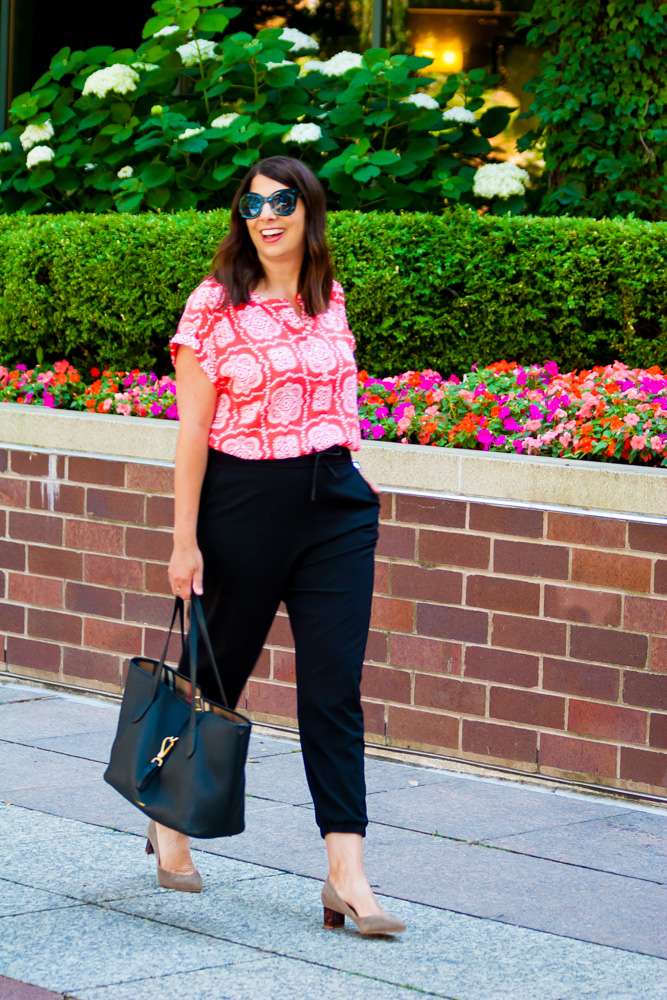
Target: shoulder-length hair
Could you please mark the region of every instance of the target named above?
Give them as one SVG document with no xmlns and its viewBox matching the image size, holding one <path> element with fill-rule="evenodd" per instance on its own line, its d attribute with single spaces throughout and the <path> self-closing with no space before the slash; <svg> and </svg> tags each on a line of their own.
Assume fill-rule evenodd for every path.
<svg viewBox="0 0 667 1000">
<path fill-rule="evenodd" d="M 264 273 L 246 223 L 239 211 L 240 198 L 250 189 L 252 179 L 258 174 L 300 191 L 305 207 L 305 252 L 296 290 L 301 293 L 305 310 L 312 317 L 328 309 L 332 291 L 333 271 L 325 234 L 326 198 L 322 185 L 309 168 L 297 159 L 283 156 L 273 156 L 257 162 L 248 172 L 238 188 L 232 204 L 230 230 L 216 251 L 213 261 L 211 275 L 223 288 L 221 306 L 246 304 Z"/>
</svg>

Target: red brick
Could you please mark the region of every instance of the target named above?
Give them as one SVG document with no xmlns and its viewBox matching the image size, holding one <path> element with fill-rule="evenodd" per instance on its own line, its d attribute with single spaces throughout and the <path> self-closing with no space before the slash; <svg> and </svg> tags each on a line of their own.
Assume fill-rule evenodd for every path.
<svg viewBox="0 0 667 1000">
<path fill-rule="evenodd" d="M 535 762 L 537 755 L 537 731 L 492 724 L 464 719 L 462 723 L 462 750 L 466 753 L 508 761 Z"/>
<path fill-rule="evenodd" d="M 444 565 L 464 566 L 481 569 L 488 569 L 490 560 L 490 539 L 471 534 L 421 529 L 419 537 L 419 558 L 421 562 Z"/>
<path fill-rule="evenodd" d="M 65 549 L 56 549 L 30 545 L 28 551 L 28 560 L 29 572 L 38 575 L 57 577 L 63 579 L 82 580 L 83 559 L 82 554 Z"/>
<path fill-rule="evenodd" d="M 667 749 L 667 715 L 652 714 L 650 721 L 649 743 L 651 747 L 658 749 Z"/>
<path fill-rule="evenodd" d="M 667 639 L 651 636 L 651 643 L 650 670 L 659 672 L 667 673 Z"/>
<path fill-rule="evenodd" d="M 142 644 L 142 628 L 122 622 L 108 621 L 95 618 L 87 618 L 84 623 L 84 645 L 99 649 L 125 653 L 131 656 L 140 655 Z M 147 651 L 145 655 L 151 656 Z"/>
<path fill-rule="evenodd" d="M 142 559 L 168 561 L 171 556 L 173 545 L 173 538 L 170 532 L 153 529 L 128 527 L 126 532 L 125 555 Z"/>
<path fill-rule="evenodd" d="M 0 567 L 13 570 L 23 571 L 25 567 L 26 546 L 24 544 L 0 539 Z"/>
<path fill-rule="evenodd" d="M 396 494 L 396 520 L 416 524 L 421 524 L 455 528 L 466 528 L 466 502 L 403 494 Z"/>
<path fill-rule="evenodd" d="M 391 580 L 393 596 L 450 604 L 461 604 L 463 574 L 439 569 L 430 569 L 419 566 L 397 563 L 392 566 L 392 573 Z"/>
<path fill-rule="evenodd" d="M 23 479 L 14 479 L 4 476 L 0 478 L 0 505 L 6 506 L 25 507 L 27 499 L 27 482 Z"/>
<path fill-rule="evenodd" d="M 382 491 L 379 496 L 380 504 L 379 516 L 382 521 L 388 521 L 393 520 L 394 493 Z"/>
<path fill-rule="evenodd" d="M 392 702 L 411 704 L 411 676 L 409 672 L 390 667 L 375 666 L 366 664 L 363 669 L 362 675 L 361 692 L 363 697 Z"/>
<path fill-rule="evenodd" d="M 11 457 L 11 471 L 21 476 L 40 477 L 49 475 L 49 454 L 45 453 L 15 450 L 12 450 Z M 64 465 L 63 458 L 59 456 L 59 464 Z"/>
<path fill-rule="evenodd" d="M 6 575 L 4 572 L 0 572 L 0 597 L 3 598 L 6 596 Z"/>
<path fill-rule="evenodd" d="M 71 520 L 67 519 L 65 527 L 65 545 L 71 549 L 91 551 L 109 554 L 122 554 L 124 528 L 120 525 L 94 522 L 86 520 Z"/>
<path fill-rule="evenodd" d="M 459 741 L 459 720 L 450 716 L 389 705 L 388 710 L 387 737 L 393 741 L 399 741 L 408 747 L 425 745 L 440 749 L 458 749 Z"/>
<path fill-rule="evenodd" d="M 58 482 L 53 490 L 44 482 L 32 481 L 30 485 L 30 508 L 44 510 L 53 510 L 54 512 L 80 515 L 84 514 L 85 496 L 85 491 L 83 487 Z"/>
<path fill-rule="evenodd" d="M 537 687 L 539 683 L 539 658 L 535 656 L 480 646 L 467 646 L 465 653 L 465 676 L 478 679 L 519 686 L 526 688 Z"/>
<path fill-rule="evenodd" d="M 128 488 L 154 493 L 172 493 L 174 488 L 174 471 L 172 466 L 147 465 L 128 462 L 126 468 L 126 480 Z"/>
<path fill-rule="evenodd" d="M 85 578 L 87 582 L 113 587 L 123 590 L 143 590 L 143 567 L 141 562 L 120 557 L 92 554 L 86 553 L 85 558 Z M 147 582 L 147 589 L 154 589 L 149 587 Z"/>
<path fill-rule="evenodd" d="M 648 636 L 624 632 L 614 629 L 600 629 L 582 626 L 571 626 L 570 653 L 572 657 L 608 664 L 615 664 L 639 668 L 646 666 L 648 647 Z"/>
<path fill-rule="evenodd" d="M 630 548 L 645 551 L 661 553 L 667 553 L 667 524 L 648 523 L 631 521 L 628 527 L 628 541 Z"/>
<path fill-rule="evenodd" d="M 296 692 L 294 687 L 285 685 L 273 684 L 263 680 L 256 680 L 250 679 L 248 686 L 248 710 L 286 719 L 295 719 L 297 715 Z"/>
<path fill-rule="evenodd" d="M 167 569 L 167 565 L 163 563 L 153 563 L 147 562 L 145 565 L 145 588 L 148 593 L 171 594 L 171 589 L 168 578 Z M 140 581 L 137 586 L 131 589 L 139 589 L 141 585 Z M 141 571 L 141 563 L 136 563 L 140 571 Z"/>
<path fill-rule="evenodd" d="M 97 489 L 89 488 L 87 492 L 87 512 L 88 516 L 115 521 L 143 523 L 144 517 L 145 496 L 142 494 L 110 489 Z"/>
<path fill-rule="evenodd" d="M 63 581 L 54 579 L 38 577 L 34 575 L 10 573 L 8 579 L 8 595 L 10 599 L 23 604 L 34 605 L 55 608 L 63 608 Z"/>
<path fill-rule="evenodd" d="M 581 582 L 614 589 L 649 592 L 651 577 L 651 563 L 649 559 L 617 553 L 582 549 L 574 549 L 572 559 L 572 581 Z"/>
<path fill-rule="evenodd" d="M 63 531 L 63 519 L 59 517 L 53 517 L 38 513 L 18 511 L 11 511 L 9 515 L 9 536 L 14 539 L 40 543 L 59 547 L 62 543 Z"/>
<path fill-rule="evenodd" d="M 263 648 L 252 670 L 252 676 L 259 678 L 269 678 L 271 671 L 271 654 L 269 650 Z"/>
<path fill-rule="evenodd" d="M 536 618 L 524 618 L 498 614 L 493 614 L 492 645 L 504 648 L 523 650 L 530 652 L 563 655 L 566 651 L 566 643 L 567 625 Z"/>
<path fill-rule="evenodd" d="M 592 702 L 571 699 L 569 703 L 567 730 L 585 735 L 602 737 L 623 742 L 646 743 L 648 713 L 615 705 L 608 705 Z"/>
<path fill-rule="evenodd" d="M 390 638 L 390 662 L 394 665 L 407 667 L 423 673 L 432 673 L 456 675 L 461 675 L 462 648 L 460 644 L 398 633 L 393 633 Z"/>
<path fill-rule="evenodd" d="M 486 686 L 452 678 L 421 674 L 417 674 L 415 680 L 415 692 L 414 701 L 416 705 L 469 715 L 484 715 L 486 702 Z"/>
<path fill-rule="evenodd" d="M 7 449 L 0 449 L 0 473 L 6 472 L 8 467 L 8 453 Z"/>
<path fill-rule="evenodd" d="M 383 594 L 389 594 L 390 584 L 390 573 L 391 563 L 379 560 L 375 560 L 374 585 L 373 587 L 374 593 Z"/>
<path fill-rule="evenodd" d="M 63 672 L 65 676 L 103 682 L 108 684 L 119 685 L 121 680 L 121 657 L 87 649 L 64 646 L 63 651 Z"/>
<path fill-rule="evenodd" d="M 642 785 L 663 789 L 667 788 L 667 753 L 654 752 L 632 748 L 622 747 L 621 752 L 620 777 Z"/>
<path fill-rule="evenodd" d="M 168 496 L 148 496 L 146 502 L 146 524 L 160 526 L 173 527 L 174 521 L 174 501 L 172 497 Z"/>
<path fill-rule="evenodd" d="M 620 686 L 620 670 L 577 661 L 545 658 L 543 662 L 543 689 L 581 697 L 589 697 L 612 702 L 617 700 Z"/>
<path fill-rule="evenodd" d="M 379 529 L 379 537 L 376 552 L 378 556 L 408 559 L 413 559 L 415 555 L 415 547 L 416 531 L 412 528 L 382 523 Z"/>
<path fill-rule="evenodd" d="M 621 622 L 622 595 L 574 587 L 559 587 L 546 584 L 544 611 L 545 617 L 561 619 L 588 624 L 612 626 L 619 626 Z"/>
<path fill-rule="evenodd" d="M 470 503 L 469 530 L 534 538 L 542 538 L 544 530 L 544 512 L 537 510 L 515 507 L 506 507 L 492 504 Z"/>
<path fill-rule="evenodd" d="M 23 634 L 25 630 L 25 610 L 22 606 L 3 602 L 0 605 L 0 628 L 5 632 L 11 632 Z"/>
<path fill-rule="evenodd" d="M 538 543 L 509 541 L 500 539 L 494 539 L 493 569 L 497 573 L 547 579 L 567 579 L 568 574 L 569 552 L 567 548 Z"/>
<path fill-rule="evenodd" d="M 68 462 L 68 480 L 76 482 L 83 482 L 92 484 L 122 487 L 125 481 L 125 462 L 108 459 L 98 459 L 76 456 L 70 456 Z"/>
<path fill-rule="evenodd" d="M 370 630 L 369 633 L 365 653 L 365 659 L 377 662 L 383 663 L 387 662 L 387 653 L 388 637 L 386 632 Z"/>
<path fill-rule="evenodd" d="M 267 644 L 273 646 L 279 646 L 293 649 L 294 641 L 288 617 L 285 615 L 278 614 L 275 618 L 266 640 Z"/>
<path fill-rule="evenodd" d="M 168 627 L 174 605 L 173 598 L 145 594 L 128 593 L 125 595 L 124 620 L 163 627 Z"/>
<path fill-rule="evenodd" d="M 488 638 L 488 613 L 460 608 L 456 608 L 432 604 L 419 603 L 417 607 L 417 631 L 420 635 L 431 636 L 451 640 L 457 640 L 465 642 L 486 643 Z"/>
<path fill-rule="evenodd" d="M 539 614 L 540 604 L 540 591 L 539 584 L 491 576 L 476 576 L 472 575 L 467 577 L 466 592 L 466 605 L 521 614 L 534 615 Z"/>
<path fill-rule="evenodd" d="M 563 729 L 565 722 L 565 699 L 537 692 L 521 691 L 512 688 L 492 687 L 490 693 L 489 717 L 523 723 L 542 728 Z"/>
<path fill-rule="evenodd" d="M 164 650 L 168 634 L 167 629 L 148 628 L 144 629 L 143 655 L 156 660 L 160 660 Z M 179 631 L 175 628 L 171 635 L 166 657 L 166 661 L 170 663 L 178 663 L 182 654 L 182 643 Z M 139 655 L 141 647 L 137 646 L 132 655 Z"/>
<path fill-rule="evenodd" d="M 362 699 L 362 706 L 364 722 L 364 733 L 369 734 L 378 735 L 384 738 L 385 732 L 385 723 L 384 719 L 385 713 L 385 705 L 375 702 L 369 702 Z"/>
<path fill-rule="evenodd" d="M 410 601 L 378 596 L 374 596 L 372 607 L 371 624 L 373 628 L 390 631 L 413 632 L 414 610 L 414 604 Z"/>
<path fill-rule="evenodd" d="M 60 668 L 61 652 L 60 644 L 35 641 L 14 636 L 7 636 L 6 662 L 10 667 L 15 666 L 25 667 L 37 670 L 58 673 Z"/>
<path fill-rule="evenodd" d="M 6 533 L 6 528 L 7 518 L 6 520 L 7 511 L 3 509 L 4 510 L 0 510 L 0 536 L 4 536 Z"/>
<path fill-rule="evenodd" d="M 82 621 L 81 617 L 54 611 L 32 608 L 28 609 L 28 633 L 31 637 L 47 639 L 69 644 L 80 645 L 82 633 Z"/>
<path fill-rule="evenodd" d="M 667 710 L 667 676 L 626 671 L 624 675 L 623 694 L 623 700 L 626 704 L 639 706 L 655 710 Z"/>
<path fill-rule="evenodd" d="M 541 737 L 539 759 L 541 768 L 553 768 L 575 775 L 616 777 L 617 763 L 617 748 L 612 745 L 604 744 L 591 740 L 583 740 L 552 734 L 543 733 Z"/>
<path fill-rule="evenodd" d="M 655 564 L 654 577 L 654 592 L 660 594 L 667 594 L 667 560 L 657 560 Z"/>
<path fill-rule="evenodd" d="M 295 655 L 292 651 L 276 649 L 273 652 L 273 679 L 277 681 L 292 683 L 296 683 L 296 678 Z"/>
<path fill-rule="evenodd" d="M 552 540 L 579 545 L 587 545 L 605 548 L 624 548 L 626 537 L 626 521 L 622 519 L 605 518 L 588 515 L 580 515 L 552 512 L 548 512 L 548 518 L 547 537 Z"/>
<path fill-rule="evenodd" d="M 624 627 L 629 630 L 653 633 L 667 634 L 667 600 L 662 600 L 658 598 L 628 596 L 625 599 Z"/>
<path fill-rule="evenodd" d="M 93 586 L 89 584 L 74 582 L 69 582 L 66 587 L 65 604 L 66 608 L 71 611 L 111 618 L 121 619 L 122 615 L 122 595 L 119 590 Z"/>
</svg>

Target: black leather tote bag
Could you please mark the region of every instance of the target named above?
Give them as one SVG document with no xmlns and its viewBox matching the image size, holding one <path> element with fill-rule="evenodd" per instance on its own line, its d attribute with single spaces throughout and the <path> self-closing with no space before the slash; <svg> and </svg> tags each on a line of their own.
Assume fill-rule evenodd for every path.
<svg viewBox="0 0 667 1000">
<path fill-rule="evenodd" d="M 169 638 L 160 662 L 139 656 L 131 660 L 110 762 L 103 777 L 109 784 L 152 819 L 170 828 L 193 837 L 208 838 L 236 835 L 244 830 L 245 765 L 251 728 L 249 719 L 229 708 L 212 650 L 199 598 L 192 596 L 189 642 L 191 678 L 186 678 L 165 664 Z M 203 698 L 197 683 L 198 645 L 201 639 L 208 653 L 221 694 L 221 704 Z M 183 636 L 183 600 L 177 597 L 169 631 L 170 637 L 178 612 Z"/>
</svg>

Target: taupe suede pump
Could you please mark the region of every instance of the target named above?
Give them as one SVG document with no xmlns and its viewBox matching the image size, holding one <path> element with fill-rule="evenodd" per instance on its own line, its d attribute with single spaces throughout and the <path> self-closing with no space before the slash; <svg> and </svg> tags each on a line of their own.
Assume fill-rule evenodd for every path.
<svg viewBox="0 0 667 1000">
<path fill-rule="evenodd" d="M 385 913 L 361 917 L 357 913 L 354 908 L 344 901 L 327 878 L 322 890 L 321 896 L 324 909 L 324 928 L 333 929 L 344 926 L 345 916 L 349 916 L 355 923 L 361 935 L 377 935 L 398 933 L 406 930 L 406 925 L 401 921 Z"/>
<path fill-rule="evenodd" d="M 182 891 L 199 893 L 202 889 L 202 879 L 197 869 L 192 873 L 177 873 L 168 871 L 161 868 L 159 855 L 157 834 L 154 821 L 150 820 L 148 824 L 147 835 L 147 842 L 145 850 L 147 855 L 156 854 L 158 880 L 164 888 Z"/>
</svg>

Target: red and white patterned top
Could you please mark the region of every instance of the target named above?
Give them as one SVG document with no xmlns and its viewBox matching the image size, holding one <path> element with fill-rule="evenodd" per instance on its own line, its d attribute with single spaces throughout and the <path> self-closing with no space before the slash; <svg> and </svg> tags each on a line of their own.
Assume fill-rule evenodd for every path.
<svg viewBox="0 0 667 1000">
<path fill-rule="evenodd" d="M 360 446 L 357 394 L 357 369 L 354 357 L 355 342 L 347 323 L 343 288 L 335 281 L 328 310 L 312 318 L 305 313 L 300 295 L 296 297 L 303 314 L 300 318 L 287 300 L 265 298 L 252 292 L 248 305 L 219 309 L 221 287 L 213 278 L 206 278 L 190 295 L 170 348 L 174 364 L 179 345 L 192 347 L 202 368 L 216 388 L 218 398 L 209 438 L 210 448 L 245 459 L 280 459 L 294 457 L 340 444 L 356 451 Z"/>
</svg>

